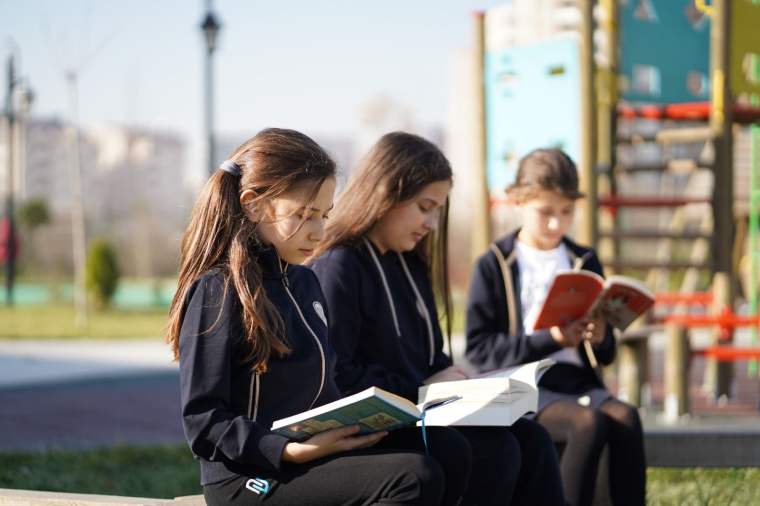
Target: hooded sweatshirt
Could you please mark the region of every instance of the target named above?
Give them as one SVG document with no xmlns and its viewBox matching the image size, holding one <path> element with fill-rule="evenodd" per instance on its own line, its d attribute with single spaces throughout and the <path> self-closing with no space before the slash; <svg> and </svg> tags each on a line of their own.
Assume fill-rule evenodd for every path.
<svg viewBox="0 0 760 506">
<path fill-rule="evenodd" d="M 244 361 L 247 353 L 241 303 L 231 282 L 225 284 L 225 275 L 219 270 L 212 270 L 194 280 L 186 298 L 186 308 L 179 341 L 182 415 L 185 435 L 195 458 L 201 461 L 201 485 L 215 483 L 239 474 L 250 465 L 280 471 L 283 448 L 290 440 L 269 431 L 272 422 L 339 399 L 340 395 L 333 379 L 335 356 L 328 346 L 327 306 L 314 273 L 308 267 L 283 265 L 273 246 L 261 251 L 256 260 L 262 268 L 265 293 L 278 311 L 283 321 L 282 337 L 292 351 L 284 357 L 274 355 L 269 359 L 267 372 L 260 374 L 252 372 L 252 363 Z"/>
<path fill-rule="evenodd" d="M 419 389 L 425 379 L 449 366 L 451 361 L 443 352 L 443 341 L 427 266 L 415 252 L 399 253 L 388 251 L 383 255 L 370 240 L 365 240 L 359 248 L 338 247 L 326 252 L 310 264 L 321 283 L 331 316 L 330 325 L 331 343 L 338 357 L 335 374 L 336 383 L 342 392 L 347 395 L 375 386 L 417 403 Z"/>
<path fill-rule="evenodd" d="M 523 327 L 523 317 L 521 310 L 520 292 L 518 288 L 519 270 L 516 260 L 515 242 L 519 229 L 492 244 L 489 250 L 476 261 L 470 284 L 467 307 L 466 328 L 467 343 L 466 354 L 470 362 L 483 372 L 539 360 L 562 349 L 553 339 L 548 330 L 538 330 L 529 335 Z M 578 364 L 559 363 L 551 368 L 542 376 L 539 385 L 558 392 L 574 393 L 589 386 L 603 387 L 581 344 L 576 348 L 579 359 Z M 598 258 L 592 249 L 582 247 L 567 238 L 562 238 L 572 267 L 591 271 L 603 276 L 603 270 Z M 611 326 L 607 326 L 605 338 L 601 344 L 591 346 L 600 364 L 608 365 L 615 359 L 616 345 Z"/>
</svg>

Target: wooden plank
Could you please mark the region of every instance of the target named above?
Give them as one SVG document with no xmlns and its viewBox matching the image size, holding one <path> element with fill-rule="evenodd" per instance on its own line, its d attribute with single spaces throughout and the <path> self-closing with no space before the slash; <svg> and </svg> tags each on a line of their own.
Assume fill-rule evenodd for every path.
<svg viewBox="0 0 760 506">
<path fill-rule="evenodd" d="M 699 232 L 683 232 L 673 233 L 661 231 L 613 231 L 615 232 L 605 231 L 600 233 L 600 237 L 619 239 L 657 239 L 668 238 L 676 240 L 710 239 L 713 235 Z"/>
<path fill-rule="evenodd" d="M 691 204 L 708 204 L 712 202 L 712 197 L 693 197 L 671 198 L 666 198 L 626 197 L 616 196 L 597 199 L 597 204 L 601 206 L 624 207 L 679 207 Z"/>
<path fill-rule="evenodd" d="M 712 269 L 712 263 L 693 264 L 686 262 L 658 262 L 641 260 L 613 260 L 602 262 L 605 268 L 619 271 L 624 268 L 629 268 L 641 270 L 660 269 L 668 269 L 673 270 L 694 268 L 701 269 Z"/>
</svg>

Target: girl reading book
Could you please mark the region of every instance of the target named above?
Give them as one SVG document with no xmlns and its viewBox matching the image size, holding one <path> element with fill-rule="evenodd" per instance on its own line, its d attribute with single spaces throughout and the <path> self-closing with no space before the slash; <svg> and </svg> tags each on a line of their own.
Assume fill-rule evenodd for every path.
<svg viewBox="0 0 760 506">
<path fill-rule="evenodd" d="M 446 315 L 450 333 L 450 293 L 447 274 L 447 209 L 452 180 L 451 166 L 439 149 L 420 137 L 405 133 L 392 133 L 381 138 L 371 150 L 349 180 L 327 227 L 328 239 L 317 248 L 317 259 L 311 263 L 322 285 L 330 314 L 331 342 L 337 353 L 336 382 L 344 394 L 351 394 L 375 385 L 417 403 L 419 387 L 427 384 L 468 378 L 468 372 L 456 365 L 443 353 L 443 337 L 439 323 L 433 279 Z M 511 427 L 458 427 L 473 446 L 471 479 L 461 504 L 495 505 L 518 504 L 564 505 L 556 454 L 548 434 L 537 423 L 521 419 Z"/>
<path fill-rule="evenodd" d="M 611 398 L 602 382 L 597 363 L 608 365 L 614 360 L 616 348 L 612 331 L 600 314 L 588 314 L 562 327 L 534 331 L 534 324 L 557 271 L 570 268 L 590 270 L 602 276 L 602 267 L 594 251 L 577 245 L 565 236 L 572 224 L 577 200 L 584 197 L 578 190 L 577 170 L 571 159 L 559 149 L 542 149 L 530 153 L 520 162 L 515 183 L 506 190 L 521 215 L 522 227 L 491 244 L 490 248 L 476 263 L 470 284 L 466 326 L 468 359 L 482 372 L 551 357 L 557 362 L 539 381 L 539 411 L 536 418 L 551 434 L 555 441 L 566 443 L 560 464 L 568 504 L 579 506 L 591 505 L 599 461 L 604 445 L 609 445 L 610 490 L 614 505 L 644 505 L 646 470 L 641 423 L 635 408 Z"/>
<path fill-rule="evenodd" d="M 313 271 L 300 265 L 325 238 L 324 224 L 332 207 L 335 184 L 335 164 L 325 152 L 307 136 L 291 130 L 271 129 L 262 131 L 239 148 L 208 181 L 193 210 L 191 222 L 183 240 L 179 286 L 171 307 L 167 338 L 180 364 L 183 426 L 191 450 L 200 463 L 205 502 L 210 506 L 254 504 L 295 505 L 354 505 L 359 504 L 456 505 L 469 474 L 470 447 L 454 429 L 431 427 L 426 432 L 431 455 L 426 454 L 421 429 L 414 428 L 356 436 L 358 425 L 324 431 L 301 443 L 271 432 L 272 422 L 340 399 L 340 393 L 332 377 L 336 357 L 328 345 L 329 310 Z"/>
</svg>

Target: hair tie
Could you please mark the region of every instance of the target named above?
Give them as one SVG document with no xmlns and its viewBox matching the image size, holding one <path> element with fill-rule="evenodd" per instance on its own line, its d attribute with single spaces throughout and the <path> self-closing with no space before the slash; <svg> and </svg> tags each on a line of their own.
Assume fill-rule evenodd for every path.
<svg viewBox="0 0 760 506">
<path fill-rule="evenodd" d="M 219 169 L 227 172 L 231 174 L 236 177 L 241 175 L 241 170 L 239 166 L 235 163 L 230 160 L 226 160 L 220 165 Z"/>
</svg>

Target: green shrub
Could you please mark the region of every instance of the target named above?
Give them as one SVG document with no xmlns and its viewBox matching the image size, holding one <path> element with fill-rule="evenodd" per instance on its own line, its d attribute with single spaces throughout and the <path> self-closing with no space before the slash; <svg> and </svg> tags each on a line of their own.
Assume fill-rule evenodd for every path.
<svg viewBox="0 0 760 506">
<path fill-rule="evenodd" d="M 111 298 L 116 289 L 120 275 L 116 252 L 109 242 L 102 239 L 92 241 L 87 260 L 87 287 L 95 303 L 102 308 L 108 306 Z"/>
</svg>

